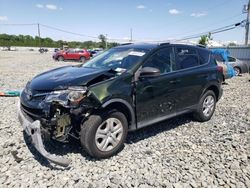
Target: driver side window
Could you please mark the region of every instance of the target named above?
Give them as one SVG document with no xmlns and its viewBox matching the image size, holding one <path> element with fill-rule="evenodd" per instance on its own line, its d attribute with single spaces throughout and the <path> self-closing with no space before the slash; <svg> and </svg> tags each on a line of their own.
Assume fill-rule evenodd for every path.
<svg viewBox="0 0 250 188">
<path fill-rule="evenodd" d="M 151 67 L 159 69 L 161 74 L 163 74 L 171 72 L 175 70 L 176 70 L 175 62 L 174 57 L 174 52 L 172 47 L 169 47 L 161 49 L 156 52 L 150 57 L 146 61 L 143 65 L 142 67 Z"/>
</svg>

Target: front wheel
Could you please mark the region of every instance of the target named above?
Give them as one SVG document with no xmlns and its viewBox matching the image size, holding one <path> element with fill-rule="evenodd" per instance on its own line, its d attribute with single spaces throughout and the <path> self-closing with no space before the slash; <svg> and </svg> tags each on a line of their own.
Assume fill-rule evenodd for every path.
<svg viewBox="0 0 250 188">
<path fill-rule="evenodd" d="M 89 155 L 98 158 L 106 158 L 111 156 L 117 153 L 122 147 L 126 138 L 128 130 L 128 125 L 127 120 L 124 114 L 115 110 L 110 110 L 105 113 L 103 113 L 92 115 L 83 123 L 81 127 L 80 138 L 81 143 Z"/>
<path fill-rule="evenodd" d="M 210 91 L 206 91 L 201 98 L 198 104 L 198 106 L 197 110 L 194 114 L 194 118 L 198 121 L 203 122 L 210 120 L 214 112 L 216 105 L 216 97 L 213 91 L 209 90 Z"/>
<path fill-rule="evenodd" d="M 64 57 L 63 56 L 59 56 L 58 59 L 58 61 L 64 61 Z"/>
</svg>

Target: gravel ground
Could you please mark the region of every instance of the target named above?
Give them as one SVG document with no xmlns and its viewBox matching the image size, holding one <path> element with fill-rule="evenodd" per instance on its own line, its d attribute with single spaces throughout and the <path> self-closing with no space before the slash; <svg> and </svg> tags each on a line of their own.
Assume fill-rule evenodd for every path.
<svg viewBox="0 0 250 188">
<path fill-rule="evenodd" d="M 0 187 L 173 187 L 177 188 L 182 187 L 250 187 L 250 88 L 249 75 L 244 75 L 227 81 L 228 85 L 223 85 L 224 93 L 222 99 L 218 102 L 214 116 L 209 122 L 201 123 L 193 121 L 189 115 L 184 115 L 129 134 L 127 141 L 123 150 L 117 155 L 105 160 L 95 160 L 86 155 L 78 143 L 64 145 L 56 143 L 48 146 L 48 150 L 56 154 L 71 158 L 73 161 L 70 167 L 66 169 L 55 165 L 51 165 L 37 153 L 23 133 L 16 115 L 18 98 L 0 98 L 0 171 Z M 51 57 L 52 54 L 39 54 L 35 52 L 0 52 L 0 89 L 20 89 L 24 87 L 27 81 L 40 72 L 63 65 L 76 64 L 75 62 L 54 62 Z"/>
</svg>

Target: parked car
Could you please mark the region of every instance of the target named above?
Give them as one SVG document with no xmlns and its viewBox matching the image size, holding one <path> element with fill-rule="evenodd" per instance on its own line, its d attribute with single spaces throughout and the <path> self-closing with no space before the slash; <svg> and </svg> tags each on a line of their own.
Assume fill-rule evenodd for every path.
<svg viewBox="0 0 250 188">
<path fill-rule="evenodd" d="M 60 51 L 57 47 L 56 49 L 55 47 L 54 52 L 56 52 Z"/>
<path fill-rule="evenodd" d="M 228 57 L 228 61 L 230 65 L 232 65 L 235 71 L 236 75 L 237 76 L 243 73 L 247 73 L 249 72 L 249 68 L 248 64 L 236 58 L 229 56 Z"/>
<path fill-rule="evenodd" d="M 47 53 L 48 51 L 48 49 L 46 48 L 40 48 L 38 51 L 41 53 Z"/>
<path fill-rule="evenodd" d="M 211 54 L 210 50 L 196 46 L 165 43 L 167 44 L 134 44 L 119 46 L 108 50 L 79 66 L 66 66 L 43 73 L 35 77 L 27 84 L 20 97 L 19 119 L 26 133 L 31 136 L 35 148 L 46 158 L 52 162 L 64 166 L 69 164 L 70 160 L 52 155 L 45 150 L 42 139 L 51 139 L 63 142 L 67 142 L 72 137 L 80 140 L 83 147 L 89 155 L 98 158 L 107 158 L 117 153 L 122 147 L 129 131 L 133 131 L 185 113 L 193 113 L 195 119 L 202 122 L 210 120 L 214 112 L 216 105 L 222 94 L 221 82 L 222 78 L 222 71 Z"/>
<path fill-rule="evenodd" d="M 88 50 L 88 52 L 89 52 L 91 57 L 93 57 L 101 53 L 103 51 L 99 50 Z"/>
<path fill-rule="evenodd" d="M 69 60 L 75 60 L 79 61 L 84 62 L 89 59 L 90 59 L 90 53 L 85 49 L 69 49 L 65 51 L 62 51 L 64 50 L 58 51 L 57 52 L 53 54 L 53 59 L 56 60 L 60 61 Z"/>
<path fill-rule="evenodd" d="M 223 82 L 225 82 L 225 80 L 233 77 L 236 76 L 236 72 L 235 72 L 233 67 L 230 63 L 229 65 L 228 58 L 228 54 L 229 54 L 227 50 L 223 49 L 213 49 L 211 50 L 213 55 L 216 60 L 218 65 L 223 68 Z"/>
</svg>

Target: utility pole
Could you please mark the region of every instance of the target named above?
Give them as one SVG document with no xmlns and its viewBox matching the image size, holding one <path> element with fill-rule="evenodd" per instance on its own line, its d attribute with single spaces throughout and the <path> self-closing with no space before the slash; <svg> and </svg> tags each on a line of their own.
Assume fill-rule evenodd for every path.
<svg viewBox="0 0 250 188">
<path fill-rule="evenodd" d="M 41 42 L 40 31 L 40 27 L 39 23 L 37 24 L 38 28 L 38 32 L 39 42 L 39 46 L 41 50 Z"/>
<path fill-rule="evenodd" d="M 134 41 L 133 40 L 133 31 L 131 27 L 130 32 L 130 42 Z"/>
<path fill-rule="evenodd" d="M 105 36 L 105 49 L 107 49 L 107 33 Z"/>
<path fill-rule="evenodd" d="M 244 9 L 246 9 L 242 11 L 245 13 L 247 13 L 247 16 L 245 28 L 245 45 L 247 46 L 248 45 L 249 35 L 249 23 L 250 17 L 249 19 L 250 15 L 250 0 L 249 1 L 247 5 L 246 5 Z"/>
</svg>

